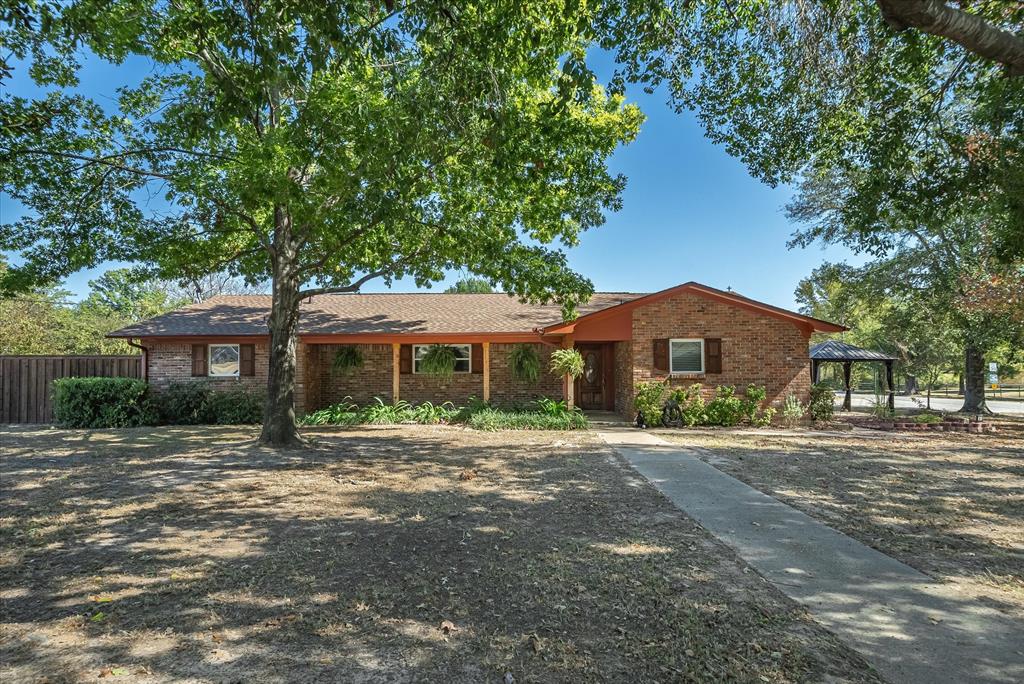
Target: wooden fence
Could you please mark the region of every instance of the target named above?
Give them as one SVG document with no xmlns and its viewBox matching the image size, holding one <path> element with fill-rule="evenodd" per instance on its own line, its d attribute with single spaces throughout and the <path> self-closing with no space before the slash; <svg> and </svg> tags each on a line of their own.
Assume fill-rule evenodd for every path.
<svg viewBox="0 0 1024 684">
<path fill-rule="evenodd" d="M 52 382 L 56 379 L 66 377 L 141 377 L 141 355 L 129 356 L 0 356 L 0 424 L 15 423 L 47 423 L 53 420 L 52 401 Z"/>
</svg>

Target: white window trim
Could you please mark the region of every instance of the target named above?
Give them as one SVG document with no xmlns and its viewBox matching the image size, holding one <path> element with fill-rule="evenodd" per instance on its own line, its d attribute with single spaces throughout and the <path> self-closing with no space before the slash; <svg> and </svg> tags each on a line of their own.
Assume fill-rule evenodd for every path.
<svg viewBox="0 0 1024 684">
<path fill-rule="evenodd" d="M 669 358 L 670 374 L 683 376 L 688 375 L 699 375 L 705 373 L 705 343 L 703 338 L 677 338 L 669 340 L 668 354 Z M 692 370 L 676 370 L 672 368 L 673 360 L 672 345 L 677 342 L 698 342 L 700 346 L 700 370 L 696 371 Z"/>
<path fill-rule="evenodd" d="M 467 371 L 452 370 L 454 374 L 467 374 L 472 373 L 472 344 L 468 343 L 464 344 L 458 343 L 439 343 L 445 346 L 456 347 L 464 347 L 467 351 Z M 414 344 L 412 347 L 412 368 L 413 374 L 424 374 L 417 369 L 417 349 L 422 348 L 429 348 L 435 344 Z"/>
<path fill-rule="evenodd" d="M 227 378 L 235 378 L 240 377 L 240 367 L 241 363 L 240 344 L 210 343 L 207 349 L 207 357 L 208 377 Z M 235 373 L 225 374 L 219 374 L 214 372 L 213 367 L 213 347 L 234 347 L 238 356 L 237 367 Z"/>
</svg>

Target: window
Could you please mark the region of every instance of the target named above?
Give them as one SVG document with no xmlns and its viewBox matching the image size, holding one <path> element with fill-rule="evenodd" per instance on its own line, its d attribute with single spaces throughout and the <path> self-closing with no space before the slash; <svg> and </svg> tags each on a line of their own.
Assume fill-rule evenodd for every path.
<svg viewBox="0 0 1024 684">
<path fill-rule="evenodd" d="M 469 373 L 471 370 L 471 344 L 457 344 L 455 345 L 446 345 L 454 350 L 456 358 L 454 369 L 454 373 Z M 420 361 L 432 345 L 413 345 L 413 373 L 420 373 Z"/>
<path fill-rule="evenodd" d="M 700 339 L 671 339 L 670 344 L 670 373 L 704 373 L 704 341 Z"/>
<path fill-rule="evenodd" d="M 219 377 L 237 377 L 240 373 L 240 360 L 239 345 L 233 344 L 211 344 L 209 347 L 209 375 Z"/>
</svg>

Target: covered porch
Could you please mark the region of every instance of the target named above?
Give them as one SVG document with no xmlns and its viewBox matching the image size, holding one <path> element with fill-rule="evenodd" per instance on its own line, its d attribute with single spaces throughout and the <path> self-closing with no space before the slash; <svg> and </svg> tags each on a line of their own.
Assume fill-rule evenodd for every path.
<svg viewBox="0 0 1024 684">
<path fill-rule="evenodd" d="M 890 410 L 895 410 L 895 399 L 893 365 L 897 358 L 879 352 L 868 350 L 837 340 L 830 340 L 811 347 L 810 355 L 812 383 L 818 384 L 820 368 L 823 363 L 833 362 L 842 364 L 843 381 L 845 394 L 842 409 L 850 412 L 852 403 L 851 373 L 854 362 L 884 363 L 887 394 L 887 405 Z"/>
</svg>

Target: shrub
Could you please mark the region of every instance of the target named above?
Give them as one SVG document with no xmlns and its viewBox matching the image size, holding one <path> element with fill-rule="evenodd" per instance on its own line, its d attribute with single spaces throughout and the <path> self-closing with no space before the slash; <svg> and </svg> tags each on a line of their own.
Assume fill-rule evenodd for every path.
<svg viewBox="0 0 1024 684">
<path fill-rule="evenodd" d="M 205 404 L 202 408 L 203 423 L 227 425 L 250 424 L 262 423 L 265 403 L 265 395 L 242 388 L 237 388 L 227 391 L 215 391 L 210 393 Z"/>
<path fill-rule="evenodd" d="M 637 412 L 641 414 L 649 427 L 656 427 L 661 425 L 661 416 L 668 385 L 667 381 L 660 382 L 637 382 L 634 400 L 634 405 Z"/>
<path fill-rule="evenodd" d="M 928 424 L 940 423 L 944 421 L 941 415 L 929 413 L 925 413 L 923 414 L 919 414 L 913 417 L 913 421 L 917 423 Z"/>
<path fill-rule="evenodd" d="M 788 427 L 792 427 L 796 425 L 798 421 L 802 418 L 806 410 L 804 406 L 794 394 L 791 394 L 786 397 L 782 411 L 783 420 Z"/>
<path fill-rule="evenodd" d="M 241 387 L 225 391 L 217 391 L 202 381 L 173 383 L 153 398 L 161 423 L 175 425 L 220 424 L 256 424 L 262 421 L 265 402 L 265 393 Z"/>
<path fill-rule="evenodd" d="M 551 352 L 550 363 L 550 372 L 557 376 L 569 375 L 573 379 L 578 378 L 584 372 L 584 362 L 582 356 L 578 350 L 574 349 L 559 349 Z"/>
<path fill-rule="evenodd" d="M 55 380 L 53 384 L 54 389 L 53 402 L 55 419 L 61 425 L 73 428 L 110 428 L 139 426 L 155 423 L 157 417 L 148 396 L 148 386 L 144 381 L 132 378 L 91 377 L 87 378 L 63 378 Z"/>
<path fill-rule="evenodd" d="M 419 372 L 444 379 L 452 378 L 457 358 L 455 350 L 451 346 L 442 344 L 434 344 L 429 346 L 419 362 Z"/>
<path fill-rule="evenodd" d="M 169 424 L 188 425 L 201 424 L 207 422 L 207 417 L 205 409 L 213 390 L 204 382 L 196 381 L 192 382 L 172 383 L 153 398 L 159 413 L 161 423 Z"/>
<path fill-rule="evenodd" d="M 744 416 L 744 404 L 735 394 L 735 386 L 724 385 L 717 388 L 715 398 L 706 405 L 704 412 L 706 419 L 704 423 L 710 425 L 733 426 L 739 423 Z"/>
<path fill-rule="evenodd" d="M 350 401 L 351 397 L 346 397 L 343 401 L 311 413 L 304 416 L 301 421 L 303 425 L 353 425 L 359 422 L 359 407 Z"/>
<path fill-rule="evenodd" d="M 409 412 L 409 418 L 414 422 L 421 424 L 435 424 L 443 422 L 449 422 L 457 412 L 457 410 L 452 402 L 445 402 L 439 405 L 435 405 L 427 400 L 417 405 L 410 407 Z"/>
<path fill-rule="evenodd" d="M 359 348 L 351 345 L 346 345 L 339 348 L 336 353 L 332 362 L 332 374 L 347 375 L 362 367 L 364 362 L 363 355 Z"/>
<path fill-rule="evenodd" d="M 509 352 L 509 363 L 511 374 L 514 380 L 535 384 L 539 381 L 541 370 L 541 364 L 539 356 L 534 346 L 527 344 L 518 344 Z"/>
<path fill-rule="evenodd" d="M 573 406 L 571 408 L 565 400 L 555 400 L 545 397 L 541 397 L 534 402 L 533 407 L 535 411 L 551 416 L 560 416 L 574 412 L 580 412 L 580 408 Z"/>
<path fill-rule="evenodd" d="M 761 412 L 754 417 L 753 424 L 757 427 L 769 427 L 776 413 L 776 408 L 768 406 Z"/>
<path fill-rule="evenodd" d="M 466 424 L 473 429 L 486 431 L 507 430 L 562 430 L 585 429 L 588 425 L 588 421 L 581 411 L 568 411 L 559 415 L 554 415 L 533 411 L 507 411 L 491 408 L 487 408 L 471 413 Z"/>
<path fill-rule="evenodd" d="M 412 407 L 407 401 L 400 400 L 392 404 L 387 404 L 379 397 L 375 397 L 374 402 L 359 412 L 359 423 L 378 425 L 403 423 L 412 421 Z"/>
<path fill-rule="evenodd" d="M 678 403 L 684 424 L 689 427 L 705 424 L 706 419 L 705 412 L 706 406 L 702 394 L 702 384 L 693 382 L 689 387 L 673 390 L 671 397 Z"/>
<path fill-rule="evenodd" d="M 834 392 L 831 386 L 825 383 L 817 383 L 811 387 L 810 400 L 808 407 L 809 415 L 813 421 L 829 421 L 833 418 L 834 410 Z"/>
</svg>

